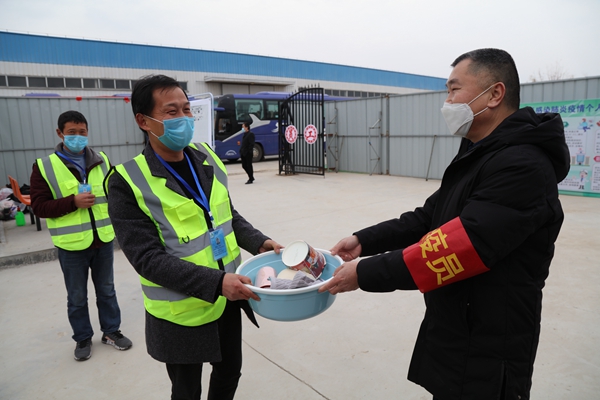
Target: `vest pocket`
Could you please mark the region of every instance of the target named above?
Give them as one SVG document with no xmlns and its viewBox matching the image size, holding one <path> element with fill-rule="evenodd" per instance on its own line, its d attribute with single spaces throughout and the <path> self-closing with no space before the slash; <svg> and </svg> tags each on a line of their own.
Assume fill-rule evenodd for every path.
<svg viewBox="0 0 600 400">
<path fill-rule="evenodd" d="M 238 246 L 235 235 L 234 234 L 230 234 L 225 237 L 225 240 L 227 245 L 228 255 L 232 256 L 234 259 L 236 256 L 236 254 L 234 254 L 233 250 L 238 248 Z"/>
<path fill-rule="evenodd" d="M 220 225 L 232 219 L 231 209 L 229 199 L 227 198 L 222 201 L 217 203 L 216 200 L 214 205 L 211 205 L 211 210 L 215 219 L 216 225 Z"/>
<path fill-rule="evenodd" d="M 179 238 L 186 238 L 186 240 L 194 239 L 207 231 L 207 227 L 203 212 L 192 200 L 187 199 L 186 201 L 174 207 L 168 208 L 165 209 L 165 214 L 176 231 Z"/>
<path fill-rule="evenodd" d="M 211 303 L 195 298 L 188 298 L 188 299 L 171 302 L 169 303 L 171 314 L 178 315 L 195 309 L 208 307 L 213 305 Z"/>
</svg>

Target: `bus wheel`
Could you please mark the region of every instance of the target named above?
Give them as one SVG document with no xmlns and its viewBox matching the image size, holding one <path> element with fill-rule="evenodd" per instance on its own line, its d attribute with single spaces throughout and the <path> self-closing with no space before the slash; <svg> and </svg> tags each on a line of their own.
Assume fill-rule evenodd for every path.
<svg viewBox="0 0 600 400">
<path fill-rule="evenodd" d="M 252 162 L 256 162 L 260 161 L 264 158 L 264 154 L 263 149 L 261 145 L 255 143 L 253 149 L 253 157 Z"/>
</svg>

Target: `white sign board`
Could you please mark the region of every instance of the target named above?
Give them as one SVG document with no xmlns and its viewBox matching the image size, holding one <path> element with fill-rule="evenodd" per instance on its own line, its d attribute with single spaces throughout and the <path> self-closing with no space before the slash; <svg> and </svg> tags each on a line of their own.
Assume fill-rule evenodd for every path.
<svg viewBox="0 0 600 400">
<path fill-rule="evenodd" d="M 190 100 L 191 109 L 194 119 L 194 135 L 192 141 L 194 143 L 207 142 L 214 151 L 214 125 L 213 120 L 214 116 L 213 103 L 213 96 L 209 93 L 205 94 L 197 95 L 193 96 L 194 100 Z"/>
</svg>

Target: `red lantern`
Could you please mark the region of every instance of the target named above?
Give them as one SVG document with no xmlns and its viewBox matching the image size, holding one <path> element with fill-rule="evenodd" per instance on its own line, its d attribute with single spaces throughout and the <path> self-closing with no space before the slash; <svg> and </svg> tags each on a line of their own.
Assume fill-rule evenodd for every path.
<svg viewBox="0 0 600 400">
<path fill-rule="evenodd" d="M 123 99 L 125 103 L 129 103 L 130 101 L 131 100 L 127 97 L 123 97 L 125 98 Z"/>
<path fill-rule="evenodd" d="M 77 96 L 76 99 L 76 101 L 82 101 L 82 97 L 81 96 Z"/>
</svg>

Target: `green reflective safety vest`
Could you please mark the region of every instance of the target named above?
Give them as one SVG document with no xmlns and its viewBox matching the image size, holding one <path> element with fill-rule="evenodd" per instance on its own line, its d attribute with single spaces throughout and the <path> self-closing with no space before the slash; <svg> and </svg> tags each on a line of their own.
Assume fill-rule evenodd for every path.
<svg viewBox="0 0 600 400">
<path fill-rule="evenodd" d="M 79 209 L 63 216 L 56 218 L 47 218 L 47 224 L 54 246 L 70 251 L 78 251 L 87 249 L 93 243 L 93 226 L 95 226 L 99 239 L 103 242 L 107 243 L 113 240 L 115 236 L 113 227 L 109 218 L 107 201 L 103 187 L 103 181 L 109 169 L 109 158 L 102 152 L 98 152 L 105 162 L 96 165 L 87 175 L 87 182 L 91 187 L 91 193 L 95 195 L 94 205 L 88 209 Z M 41 175 L 48 184 L 55 200 L 78 194 L 79 182 L 60 157 L 54 154 L 36 160 Z"/>
<path fill-rule="evenodd" d="M 167 253 L 186 261 L 202 266 L 219 269 L 218 262 L 214 260 L 211 245 L 209 228 L 203 209 L 192 200 L 173 191 L 165 186 L 166 179 L 152 175 L 144 155 L 140 154 L 133 159 L 115 168 L 132 189 L 139 207 L 154 223 L 159 237 Z M 214 304 L 162 287 L 140 276 L 146 310 L 153 316 L 184 326 L 198 326 L 217 320 L 222 314 L 226 304 L 226 298 L 220 295 Z M 241 254 L 233 229 L 231 208 L 227 186 L 227 173 L 224 165 L 205 143 L 189 145 L 207 156 L 204 165 L 212 165 L 214 171 L 213 182 L 209 200 L 210 208 L 214 219 L 213 228 L 222 228 L 224 235 L 228 254 L 222 260 L 226 272 L 235 272 L 241 261 Z"/>
</svg>

